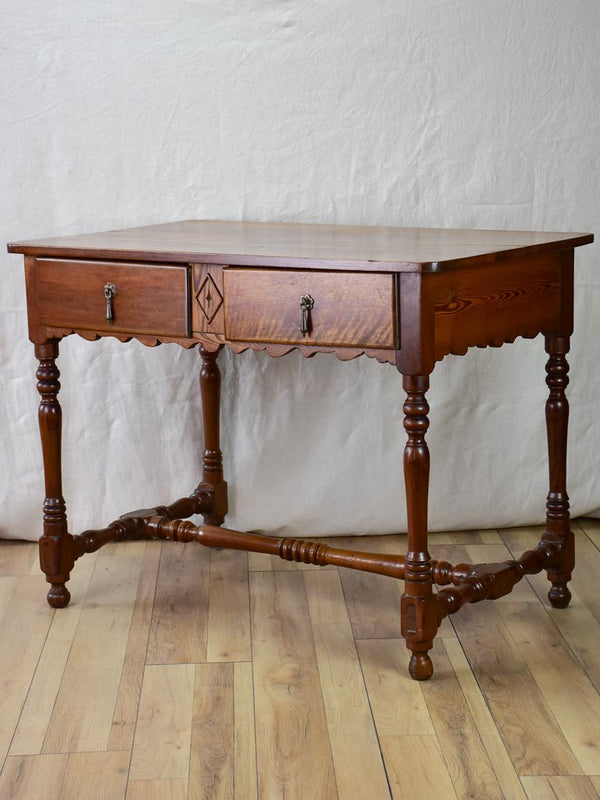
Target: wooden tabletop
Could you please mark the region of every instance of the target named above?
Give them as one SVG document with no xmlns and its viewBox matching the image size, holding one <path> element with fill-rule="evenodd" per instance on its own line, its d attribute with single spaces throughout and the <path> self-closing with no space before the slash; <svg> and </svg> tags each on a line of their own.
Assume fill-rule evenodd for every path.
<svg viewBox="0 0 600 800">
<path fill-rule="evenodd" d="M 530 253 L 576 247 L 593 242 L 593 234 L 511 231 L 445 229 L 250 222 L 191 220 L 142 227 L 13 243 L 8 245 L 9 252 L 48 257 L 100 258 L 168 262 L 197 262 L 282 267 L 429 272 L 456 268 L 461 266 L 494 263 L 500 258 L 526 250 Z"/>
</svg>

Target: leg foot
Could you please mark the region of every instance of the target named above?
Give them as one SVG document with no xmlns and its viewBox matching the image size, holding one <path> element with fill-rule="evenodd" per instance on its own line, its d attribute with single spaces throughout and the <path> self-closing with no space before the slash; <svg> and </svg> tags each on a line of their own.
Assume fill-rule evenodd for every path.
<svg viewBox="0 0 600 800">
<path fill-rule="evenodd" d="M 563 609 L 568 606 L 571 599 L 571 593 L 566 583 L 562 584 L 553 583 L 551 589 L 549 590 L 548 597 L 553 608 Z"/>
<path fill-rule="evenodd" d="M 64 584 L 52 584 L 47 596 L 47 600 L 49 605 L 54 608 L 61 608 L 65 607 L 69 604 L 71 597 L 70 593 Z"/>
<path fill-rule="evenodd" d="M 428 654 L 420 652 L 413 652 L 409 664 L 409 673 L 412 679 L 422 681 L 430 679 L 433 674 L 433 664 Z"/>
</svg>

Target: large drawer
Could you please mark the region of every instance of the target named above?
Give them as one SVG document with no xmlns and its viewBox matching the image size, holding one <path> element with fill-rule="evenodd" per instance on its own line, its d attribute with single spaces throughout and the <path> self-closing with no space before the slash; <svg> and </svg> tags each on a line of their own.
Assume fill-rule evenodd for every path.
<svg viewBox="0 0 600 800">
<path fill-rule="evenodd" d="M 182 266 L 148 265 L 108 262 L 37 259 L 36 266 L 37 303 L 40 324 L 51 326 L 107 332 L 129 332 L 179 337 L 188 335 L 188 288 L 187 269 Z M 115 290 L 111 303 L 112 320 L 107 319 L 107 303 L 104 287 L 111 283 Z"/>
<path fill-rule="evenodd" d="M 396 349 L 396 337 L 394 275 L 379 273 L 327 272 L 314 270 L 256 269 L 231 267 L 224 270 L 225 337 L 230 340 L 239 341 L 388 349 Z M 301 328 L 302 320 L 301 297 L 309 295 L 313 302 L 308 321 L 309 332 L 304 336 Z"/>
</svg>

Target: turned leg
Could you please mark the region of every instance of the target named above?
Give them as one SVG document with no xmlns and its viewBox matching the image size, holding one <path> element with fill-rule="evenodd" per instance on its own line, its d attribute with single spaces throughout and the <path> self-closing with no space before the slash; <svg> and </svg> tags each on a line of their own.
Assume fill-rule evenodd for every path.
<svg viewBox="0 0 600 800">
<path fill-rule="evenodd" d="M 51 586 L 47 598 L 50 605 L 55 608 L 64 607 L 69 603 L 70 594 L 65 585 L 69 578 L 74 563 L 72 543 L 73 539 L 67 531 L 67 522 L 65 502 L 62 495 L 61 456 L 61 437 L 62 417 L 61 408 L 57 398 L 60 387 L 59 378 L 60 374 L 55 362 L 59 351 L 57 339 L 34 346 L 39 365 L 36 375 L 38 380 L 37 388 L 41 396 L 39 411 L 39 424 L 43 456 L 45 483 L 45 498 L 43 508 L 43 534 L 39 542 L 40 566 Z"/>
<path fill-rule="evenodd" d="M 202 463 L 202 479 L 194 494 L 206 494 L 209 500 L 210 510 L 202 516 L 206 525 L 222 525 L 227 511 L 227 485 L 223 478 L 222 454 L 220 448 L 220 392 L 221 380 L 217 359 L 220 349 L 211 353 L 200 344 L 202 363 L 200 374 L 200 384 L 204 433 L 204 449 Z"/>
<path fill-rule="evenodd" d="M 408 550 L 405 563 L 405 590 L 401 602 L 402 633 L 412 654 L 409 666 L 409 673 L 414 680 L 425 680 L 431 677 L 434 668 L 427 652 L 433 647 L 433 640 L 438 627 L 437 606 L 433 590 L 432 566 L 427 541 L 427 518 L 429 471 L 430 459 L 425 437 L 429 424 L 428 416 L 429 408 L 425 395 L 429 385 L 428 375 L 403 377 L 403 386 L 407 396 L 403 409 L 405 415 L 404 426 L 408 436 L 404 454 L 404 474 L 407 504 L 408 528 Z"/>
<path fill-rule="evenodd" d="M 568 376 L 569 366 L 565 355 L 569 350 L 569 337 L 546 337 L 545 344 L 549 357 L 546 367 L 546 382 L 549 388 L 549 395 L 546 405 L 546 418 L 549 464 L 549 493 L 547 497 L 546 531 L 541 540 L 559 548 L 557 559 L 546 572 L 552 585 L 548 595 L 553 608 L 565 608 L 572 597 L 567 585 L 574 566 L 574 536 L 570 529 L 569 500 L 566 488 L 567 436 L 569 408 L 565 393 L 569 380 Z"/>
</svg>

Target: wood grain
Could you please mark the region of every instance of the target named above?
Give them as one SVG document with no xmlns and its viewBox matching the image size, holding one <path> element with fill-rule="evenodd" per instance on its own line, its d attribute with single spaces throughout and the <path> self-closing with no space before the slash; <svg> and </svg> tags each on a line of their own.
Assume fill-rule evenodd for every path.
<svg viewBox="0 0 600 800">
<path fill-rule="evenodd" d="M 326 716 L 339 800 L 352 800 L 358 796 L 386 797 L 388 792 L 375 729 L 340 581 L 336 571 L 305 573 L 304 578 Z"/>
<path fill-rule="evenodd" d="M 189 771 L 195 667 L 189 664 L 150 665 L 146 667 L 140 700 L 138 717 L 131 761 L 130 780 L 154 780 L 188 778 Z"/>
<path fill-rule="evenodd" d="M 75 603 L 54 616 L 43 647 L 11 745 L 10 755 L 24 755 L 41 753 L 45 736 L 52 714 L 83 607 L 82 603 Z M 78 597 L 85 598 L 89 576 L 78 576 L 72 580 L 72 585 Z"/>
<path fill-rule="evenodd" d="M 191 322 L 192 332 L 224 334 L 225 326 L 223 298 L 223 269 L 222 265 L 204 264 L 192 264 L 192 287 Z"/>
<path fill-rule="evenodd" d="M 524 776 L 522 779 L 524 788 L 526 789 L 529 800 L 598 800 L 598 795 L 590 778 L 578 776 L 537 777 Z"/>
<path fill-rule="evenodd" d="M 206 660 L 209 590 L 209 575 L 210 553 L 193 542 L 186 545 L 167 543 L 162 544 L 161 561 L 156 589 L 146 663 L 168 664 L 201 662 Z"/>
<path fill-rule="evenodd" d="M 124 798 L 127 786 L 130 757 L 130 750 L 117 752 L 77 753 L 70 754 L 64 776 L 61 792 L 61 800 L 108 800 L 108 798 Z"/>
<path fill-rule="evenodd" d="M 253 670 L 252 663 L 234 663 L 234 759 L 235 781 L 235 793 L 237 800 L 257 800 L 256 744 L 253 683 Z"/>
<path fill-rule="evenodd" d="M 82 610 L 42 749 L 43 753 L 98 750 L 106 749 L 111 731 L 115 705 L 124 661 L 129 631 L 142 563 L 142 556 L 127 556 L 125 547 L 121 556 L 98 557 L 88 592 L 87 603 Z"/>
<path fill-rule="evenodd" d="M 248 576 L 247 555 L 242 552 L 224 550 L 220 551 L 215 550 L 210 553 L 210 585 L 208 613 L 206 660 L 210 662 L 238 662 L 251 660 L 250 622 L 250 612 L 248 590 Z"/>
<path fill-rule="evenodd" d="M 188 781 L 185 779 L 166 779 L 162 780 L 134 780 L 129 782 L 127 791 L 126 800 L 187 800 Z"/>
<path fill-rule="evenodd" d="M 192 723 L 191 751 L 188 796 L 189 800 L 232 800 L 234 794 L 234 664 L 204 664 L 196 666 Z"/>
<path fill-rule="evenodd" d="M 414 797 L 420 800 L 438 800 L 442 797 L 448 800 L 458 800 L 457 796 L 437 741 L 434 736 L 386 736 L 381 739 L 382 751 L 387 767 L 393 800 L 403 800 Z"/>
<path fill-rule="evenodd" d="M 444 640 L 444 646 L 455 675 L 460 685 L 484 747 L 492 764 L 497 778 L 505 797 L 514 800 L 525 800 L 525 795 L 517 773 L 486 697 L 482 692 L 471 669 L 464 652 L 458 640 Z"/>
<path fill-rule="evenodd" d="M 69 755 L 53 755 L 21 756 L 12 756 L 7 759 L 0 777 L 0 797 L 7 800 L 32 800 L 32 798 L 44 798 L 44 800 L 63 800 L 62 793 L 62 786 Z"/>
<path fill-rule="evenodd" d="M 22 576 L 15 579 L 7 578 L 1 579 L 12 591 L 0 623 L 0 642 L 2 642 L 2 673 L 0 698 L 0 763 L 2 763 L 8 751 L 41 652 L 53 617 L 52 611 L 45 607 L 39 592 L 39 577 Z"/>
<path fill-rule="evenodd" d="M 411 228 L 258 222 L 238 222 L 207 220 L 190 220 L 135 228 L 8 244 L 8 252 L 48 256 L 69 254 L 69 257 L 94 258 L 102 251 L 101 257 L 172 262 L 195 262 L 304 268 L 357 269 L 380 271 L 383 264 L 390 271 L 415 271 L 459 267 L 473 258 L 490 264 L 506 255 L 519 254 L 525 247 L 531 252 L 553 251 L 593 242 L 592 234 Z"/>
<path fill-rule="evenodd" d="M 561 253 L 549 253 L 530 258 L 525 269 L 523 263 L 508 264 L 492 277 L 489 272 L 472 269 L 450 272 L 443 276 L 431 275 L 426 278 L 427 294 L 431 293 L 434 317 L 435 356 L 438 361 L 447 353 L 464 354 L 469 346 L 499 345 L 506 341 L 512 341 L 518 336 L 533 337 L 542 331 L 555 332 L 560 326 L 561 300 Z"/>
<path fill-rule="evenodd" d="M 31 574 L 31 570 L 34 564 L 37 566 L 37 547 L 32 543 L 15 542 L 7 540 L 0 540 L 0 577 L 5 576 L 15 576 Z"/>
<path fill-rule="evenodd" d="M 477 726 L 442 642 L 438 640 L 434 648 L 437 680 L 428 682 L 422 686 L 423 694 L 443 756 L 454 786 L 458 798 L 486 798 L 486 800 L 503 800 L 504 796 L 494 769 L 494 765 L 479 735 Z"/>
<path fill-rule="evenodd" d="M 505 741 L 511 758 L 519 774 L 581 774 L 582 769 L 529 670 L 498 611 L 499 605 L 488 604 L 464 606 L 452 621 L 470 662 L 471 668 L 485 695 Z"/>
<path fill-rule="evenodd" d="M 424 698 L 421 683 L 412 681 L 401 667 L 406 661 L 406 645 L 403 639 L 366 639 L 357 642 L 362 669 L 377 730 L 379 736 L 426 736 L 434 734 L 431 717 Z M 389 702 L 393 696 L 394 702 Z"/>
<path fill-rule="evenodd" d="M 557 721 L 584 773 L 593 775 L 600 774 L 600 698 L 582 669 L 565 644 L 549 616 L 538 603 L 514 603 L 499 605 L 500 613 L 548 706 Z"/>
<path fill-rule="evenodd" d="M 259 780 L 259 797 L 285 797 L 290 799 L 322 796 L 334 800 L 338 797 L 318 674 L 318 669 L 302 573 L 283 574 L 262 572 L 250 574 L 257 748 L 257 768 Z"/>
<path fill-rule="evenodd" d="M 37 268 L 38 316 L 40 324 L 57 327 L 64 326 L 95 331 L 118 332 L 134 332 L 138 334 L 158 334 L 175 337 L 188 335 L 188 285 L 186 268 L 173 266 L 155 266 L 89 261 L 38 260 Z M 109 282 L 115 284 L 116 292 L 113 302 L 113 319 L 107 322 L 104 286 Z"/>
<path fill-rule="evenodd" d="M 161 549 L 161 543 L 147 543 L 143 552 L 141 571 L 129 632 L 108 745 L 109 750 L 130 750 L 133 743 L 139 700 L 142 684 L 154 599 Z"/>
<path fill-rule="evenodd" d="M 580 558 L 571 583 L 572 601 L 567 610 L 551 608 L 547 598 L 548 584 L 545 575 L 529 576 L 528 581 L 540 601 L 546 608 L 551 618 L 597 691 L 600 691 L 600 603 L 593 582 L 600 569 L 600 553 L 585 533 L 582 525 L 574 527 L 576 531 L 576 547 Z M 519 528 L 501 532 L 510 551 L 529 549 L 540 531 L 535 528 Z"/>
<path fill-rule="evenodd" d="M 228 340 L 247 342 L 268 342 L 284 344 L 317 344 L 322 346 L 395 349 L 396 345 L 395 323 L 394 280 L 391 274 L 374 274 L 225 268 L 224 273 L 225 319 L 225 335 Z M 309 333 L 304 336 L 301 331 L 300 297 L 310 295 L 315 302 L 309 317 Z"/>
</svg>

